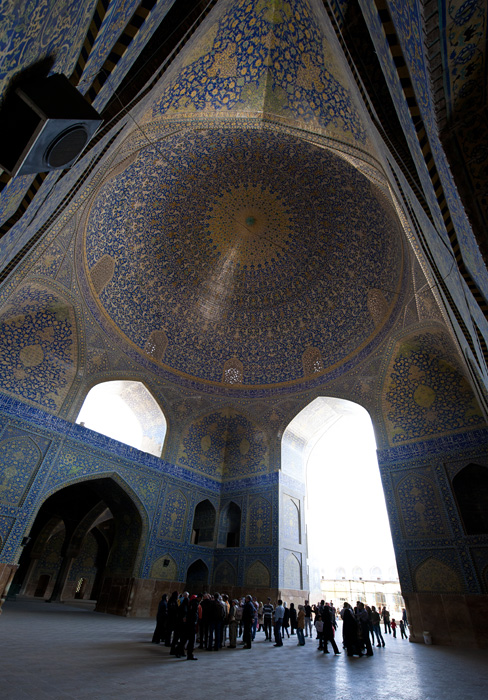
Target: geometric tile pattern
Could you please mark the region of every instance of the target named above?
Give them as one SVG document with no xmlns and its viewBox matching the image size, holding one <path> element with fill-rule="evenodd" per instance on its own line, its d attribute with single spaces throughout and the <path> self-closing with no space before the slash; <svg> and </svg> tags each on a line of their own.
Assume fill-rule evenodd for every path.
<svg viewBox="0 0 488 700">
<path fill-rule="evenodd" d="M 303 380 L 303 353 L 312 344 L 321 355 L 319 373 L 353 359 L 359 348 L 375 343 L 398 301 L 402 275 L 402 246 L 399 222 L 393 209 L 364 176 L 340 157 L 293 137 L 265 130 L 215 129 L 179 132 L 141 151 L 135 161 L 103 186 L 90 211 L 86 229 L 85 248 L 89 271 L 108 254 L 116 263 L 113 276 L 97 297 L 105 316 L 143 353 L 153 332 L 162 332 L 167 340 L 163 363 L 175 372 L 221 384 L 224 367 L 232 357 L 242 363 L 242 385 L 263 385 Z M 380 289 L 382 299 L 381 318 L 369 314 L 370 291 Z M 347 230 L 347 246 L 341 241 Z"/>
<path fill-rule="evenodd" d="M 304 123 L 328 129 L 340 138 L 365 144 L 366 135 L 342 72 L 327 47 L 336 42 L 316 16 L 316 11 L 307 0 L 296 0 L 292 3 L 239 0 L 226 3 L 226 11 L 185 57 L 185 65 L 154 106 L 152 116 L 164 115 L 173 117 L 185 114 L 262 110 Z"/>
<path fill-rule="evenodd" d="M 191 425 L 182 436 L 180 450 L 177 463 L 219 479 L 230 479 L 242 476 L 261 474 L 268 472 L 268 454 L 266 434 L 244 416 L 231 410 L 225 410 L 205 416 Z"/>
<path fill-rule="evenodd" d="M 404 478 L 397 486 L 397 496 L 406 538 L 423 537 L 431 537 L 437 535 L 446 535 L 446 528 L 444 524 L 439 505 L 437 492 L 431 480 L 415 474 Z"/>
<path fill-rule="evenodd" d="M 271 503 L 265 498 L 259 497 L 252 500 L 248 509 L 247 546 L 261 546 L 271 544 Z"/>
<path fill-rule="evenodd" d="M 33 285 L 25 285 L 13 296 L 2 310 L 0 318 L 0 355 L 9 361 L 0 363 L 0 379 L 3 390 L 36 404 L 48 411 L 55 412 L 59 409 L 75 375 L 76 369 L 77 337 L 75 314 L 73 306 L 59 295 L 37 288 Z"/>
<path fill-rule="evenodd" d="M 171 540 L 181 540 L 183 535 L 185 526 L 188 506 L 187 500 L 181 491 L 173 491 L 167 495 L 164 505 L 163 514 L 158 535 L 163 538 Z"/>
<path fill-rule="evenodd" d="M 460 370 L 459 363 L 449 338 L 442 332 L 426 332 L 404 340 L 397 346 L 394 357 L 389 366 L 384 392 L 387 427 L 392 444 L 396 444 L 417 439 L 421 439 L 438 434 L 464 430 L 484 425 L 485 421 L 469 383 Z"/>
<path fill-rule="evenodd" d="M 0 503 L 5 503 L 16 506 L 22 497 L 24 490 L 40 461 L 41 455 L 39 448 L 28 438 L 11 438 L 0 443 Z"/>
</svg>

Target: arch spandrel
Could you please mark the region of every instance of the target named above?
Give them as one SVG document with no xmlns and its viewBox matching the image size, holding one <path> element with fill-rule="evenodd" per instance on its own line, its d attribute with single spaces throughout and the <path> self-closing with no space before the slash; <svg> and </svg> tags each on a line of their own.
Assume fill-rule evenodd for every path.
<svg viewBox="0 0 488 700">
<path fill-rule="evenodd" d="M 384 428 L 390 445 L 398 445 L 439 436 L 486 427 L 486 423 L 480 407 L 470 384 L 462 361 L 446 331 L 438 327 L 428 327 L 397 339 L 391 348 L 385 370 L 381 395 Z"/>
<path fill-rule="evenodd" d="M 34 441 L 27 437 L 18 436 L 6 439 L 0 442 L 0 503 L 18 506 L 24 500 L 31 478 L 41 461 L 41 451 Z"/>
<path fill-rule="evenodd" d="M 0 334 L 0 355 L 10 358 L 8 369 L 3 363 L 0 367 L 0 380 L 3 391 L 51 413 L 58 413 L 68 395 L 77 373 L 78 367 L 79 337 L 75 307 L 70 299 L 55 289 L 35 282 L 26 282 L 16 290 L 0 313 L 0 322 L 2 330 Z"/>
<path fill-rule="evenodd" d="M 245 415 L 233 409 L 227 408 L 205 415 L 188 425 L 181 438 L 177 461 L 180 466 L 195 470 L 217 479 L 224 480 L 267 473 L 269 466 L 269 452 L 267 435 L 264 429 Z"/>
</svg>

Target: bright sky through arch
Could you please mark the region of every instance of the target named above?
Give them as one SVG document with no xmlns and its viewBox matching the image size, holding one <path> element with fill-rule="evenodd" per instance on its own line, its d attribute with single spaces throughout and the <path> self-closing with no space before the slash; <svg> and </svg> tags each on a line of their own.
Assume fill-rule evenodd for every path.
<svg viewBox="0 0 488 700">
<path fill-rule="evenodd" d="M 344 568 L 348 579 L 354 568 L 361 567 L 364 579 L 371 578 L 372 568 L 380 568 L 383 579 L 391 579 L 396 572 L 395 558 L 385 501 L 376 454 L 376 446 L 373 428 L 369 415 L 365 409 L 349 401 L 321 398 L 311 404 L 310 408 L 316 406 L 315 413 L 306 415 L 307 408 L 302 412 L 308 423 L 318 427 L 303 445 L 302 452 L 307 482 L 307 492 L 305 517 L 308 541 L 308 557 L 311 590 L 318 574 L 334 579 L 338 568 Z M 300 421 L 300 413 L 295 420 Z"/>
</svg>

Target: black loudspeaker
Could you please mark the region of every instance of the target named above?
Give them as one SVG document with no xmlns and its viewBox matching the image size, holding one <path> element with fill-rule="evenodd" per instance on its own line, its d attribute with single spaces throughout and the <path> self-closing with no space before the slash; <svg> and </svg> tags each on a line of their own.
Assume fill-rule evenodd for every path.
<svg viewBox="0 0 488 700">
<path fill-rule="evenodd" d="M 58 74 L 17 87 L 6 102 L 0 113 L 0 166 L 12 176 L 29 174 L 67 168 L 74 162 L 103 121 L 98 114 L 63 74 Z"/>
</svg>

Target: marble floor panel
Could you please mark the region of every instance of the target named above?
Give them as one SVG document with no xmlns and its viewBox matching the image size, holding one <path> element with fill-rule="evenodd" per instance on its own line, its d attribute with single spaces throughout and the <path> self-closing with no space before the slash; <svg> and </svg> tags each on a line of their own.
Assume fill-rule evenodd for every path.
<svg viewBox="0 0 488 700">
<path fill-rule="evenodd" d="M 231 698 L 262 700 L 297 700 L 322 697 L 337 700 L 481 700 L 488 698 L 488 651 L 418 645 L 387 635 L 385 649 L 376 649 L 373 657 L 351 658 L 318 652 L 316 640 L 308 638 L 304 647 L 297 646 L 295 636 L 284 640 L 284 647 L 276 648 L 259 633 L 251 650 L 226 648 L 217 653 L 197 650 L 198 662 L 193 663 L 170 656 L 166 647 L 150 643 L 155 623 L 151 620 L 131 619 L 96 613 L 86 607 L 19 599 L 5 602 L 0 620 L 0 699 L 5 700 L 98 700 L 113 699 L 216 700 Z"/>
</svg>

